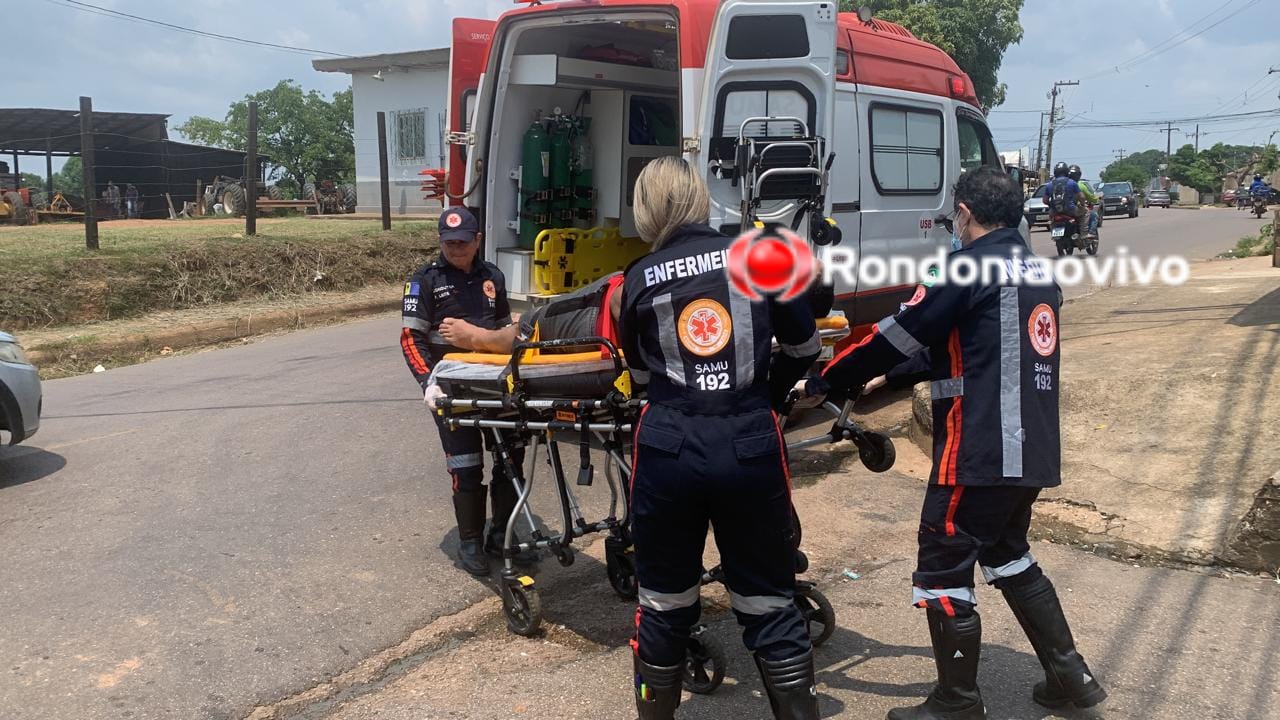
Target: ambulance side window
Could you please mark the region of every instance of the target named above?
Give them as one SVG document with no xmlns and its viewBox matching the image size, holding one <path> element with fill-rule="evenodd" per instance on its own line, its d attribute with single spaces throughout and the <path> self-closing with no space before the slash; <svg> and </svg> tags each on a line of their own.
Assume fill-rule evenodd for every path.
<svg viewBox="0 0 1280 720">
<path fill-rule="evenodd" d="M 990 133 L 985 126 L 961 112 L 958 116 L 958 126 L 959 156 L 962 171 L 969 171 L 985 165 L 996 167 L 1003 167 L 999 156 L 994 147 Z"/>
<path fill-rule="evenodd" d="M 870 108 L 869 136 L 872 152 L 872 178 L 880 195 L 934 195 L 942 189 L 943 167 L 943 117 L 940 111 L 923 108 L 875 103 Z"/>
<path fill-rule="evenodd" d="M 731 18 L 726 45 L 726 55 L 729 59 L 742 60 L 802 58 L 810 55 L 810 47 L 805 17 L 801 15 L 742 15 Z"/>
</svg>

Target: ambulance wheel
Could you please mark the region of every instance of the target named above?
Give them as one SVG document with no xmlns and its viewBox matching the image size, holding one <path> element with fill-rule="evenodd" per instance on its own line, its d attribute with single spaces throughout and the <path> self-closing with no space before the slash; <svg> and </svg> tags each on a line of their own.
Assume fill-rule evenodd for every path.
<svg viewBox="0 0 1280 720">
<path fill-rule="evenodd" d="M 515 634 L 526 637 L 532 637 L 538 633 L 542 619 L 542 613 L 540 599 L 536 588 L 532 584 L 524 585 L 517 582 L 504 585 L 503 598 L 503 612 L 506 619 L 508 629 Z"/>
<path fill-rule="evenodd" d="M 691 633 L 683 676 L 683 687 L 692 693 L 699 694 L 710 694 L 720 686 L 724 679 L 726 664 L 724 650 L 720 643 L 706 632 L 706 626 L 700 625 Z"/>
<path fill-rule="evenodd" d="M 638 581 L 636 575 L 634 556 L 633 552 L 616 552 L 607 554 L 606 560 L 609 583 L 616 594 L 624 600 L 635 600 L 638 595 Z"/>
<path fill-rule="evenodd" d="M 896 459 L 896 452 L 893 442 L 889 437 L 876 433 L 867 433 L 865 437 L 867 442 L 859 444 L 859 456 L 861 461 L 868 470 L 878 473 L 887 471 L 893 467 Z"/>
<path fill-rule="evenodd" d="M 835 628 L 835 615 L 833 607 L 828 599 L 812 582 L 798 581 L 796 585 L 796 591 L 794 602 L 804 618 L 809 632 L 812 645 L 817 648 L 827 641 L 833 633 Z"/>
</svg>

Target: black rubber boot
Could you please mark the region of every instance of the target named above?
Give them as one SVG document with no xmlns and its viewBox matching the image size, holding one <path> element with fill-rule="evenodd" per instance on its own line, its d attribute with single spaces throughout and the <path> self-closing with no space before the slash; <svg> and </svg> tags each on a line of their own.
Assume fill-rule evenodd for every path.
<svg viewBox="0 0 1280 720">
<path fill-rule="evenodd" d="M 634 662 L 636 677 L 636 702 L 639 720 L 672 720 L 681 700 L 683 665 L 664 667 L 650 665 L 638 657 L 634 657 Z"/>
<path fill-rule="evenodd" d="M 1046 673 L 1046 680 L 1036 685 L 1033 692 L 1035 702 L 1049 708 L 1059 708 L 1072 703 L 1079 708 L 1093 707 L 1106 699 L 1107 693 L 1090 671 L 1085 661 L 1075 648 L 1074 640 L 1054 587 L 1049 578 L 1041 574 L 1029 582 L 1002 582 L 1001 590 L 1032 645 Z"/>
<path fill-rule="evenodd" d="M 492 515 L 484 545 L 484 551 L 487 555 L 496 559 L 502 559 L 507 525 L 518 500 L 519 494 L 509 479 L 502 473 L 495 471 L 490 488 Z M 513 564 L 527 566 L 537 563 L 537 552 L 530 551 L 520 553 L 513 557 Z M 520 540 L 517 535 L 514 540 L 517 544 Z"/>
<path fill-rule="evenodd" d="M 977 674 L 981 643 L 981 621 L 977 612 L 962 618 L 951 617 L 930 608 L 927 614 L 939 682 L 922 705 L 891 710 L 888 715 L 889 720 L 985 720 L 985 708 L 977 684 Z"/>
<path fill-rule="evenodd" d="M 489 562 L 482 549 L 482 540 L 484 532 L 485 510 L 485 495 L 482 489 L 480 492 L 461 492 L 453 494 L 453 498 L 460 542 L 458 557 L 460 567 L 474 576 L 487 576 L 490 571 Z"/>
<path fill-rule="evenodd" d="M 774 716 L 778 720 L 817 720 L 819 716 L 812 651 L 795 657 L 778 661 L 770 661 L 756 655 L 755 660 L 764 684 Z"/>
</svg>

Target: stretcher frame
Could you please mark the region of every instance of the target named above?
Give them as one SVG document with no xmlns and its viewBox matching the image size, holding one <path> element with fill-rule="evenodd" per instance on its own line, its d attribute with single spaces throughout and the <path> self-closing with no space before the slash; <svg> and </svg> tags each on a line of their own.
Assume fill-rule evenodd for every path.
<svg viewBox="0 0 1280 720">
<path fill-rule="evenodd" d="M 518 343 L 511 352 L 506 387 L 498 397 L 475 398 L 445 397 L 437 402 L 437 411 L 447 429 L 476 428 L 486 436 L 496 466 L 502 466 L 517 492 L 517 501 L 507 522 L 503 546 L 502 590 L 508 629 L 522 636 L 535 636 L 541 623 L 541 609 L 533 577 L 515 568 L 518 556 L 546 549 L 566 568 L 575 562 L 574 541 L 593 534 L 606 533 L 606 567 L 611 587 L 622 599 L 635 600 L 638 590 L 631 547 L 629 487 L 632 468 L 626 449 L 636 421 L 648 401 L 633 397 L 629 372 L 616 345 L 602 336 Z M 531 394 L 521 374 L 521 362 L 531 354 L 586 346 L 597 346 L 613 364 L 614 387 L 602 398 L 549 397 Z M 878 473 L 893 465 L 892 440 L 864 429 L 851 419 L 852 400 L 839 404 L 827 401 L 821 407 L 835 419 L 827 432 L 786 443 L 787 453 L 848 440 L 857 446 L 864 465 Z M 568 481 L 560 446 L 567 441 L 579 447 L 578 487 L 594 483 L 593 448 L 605 450 L 604 474 L 610 495 L 609 513 L 602 519 L 588 521 Z M 537 473 L 539 451 L 544 445 L 559 503 L 560 532 L 543 533 L 529 506 Z M 712 692 L 723 676 L 722 659 L 708 635 L 691 643 L 691 658 L 685 674 L 685 686 L 693 692 Z M 802 607 L 808 621 L 814 611 L 823 612 L 820 644 L 834 627 L 829 604 L 812 583 L 797 581 L 808 604 Z M 526 442 L 530 445 L 528 474 L 513 461 L 513 451 Z M 829 344 L 848 335 L 847 327 L 819 331 L 820 337 Z M 516 526 L 521 517 L 529 527 L 529 540 L 516 543 Z M 718 567 L 704 573 L 704 582 L 720 581 Z"/>
</svg>

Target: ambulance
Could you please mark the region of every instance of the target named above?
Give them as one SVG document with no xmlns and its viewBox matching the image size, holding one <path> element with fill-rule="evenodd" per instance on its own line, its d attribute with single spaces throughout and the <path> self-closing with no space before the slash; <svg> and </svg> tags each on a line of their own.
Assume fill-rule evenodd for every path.
<svg viewBox="0 0 1280 720">
<path fill-rule="evenodd" d="M 533 243 L 563 228 L 605 228 L 596 234 L 624 245 L 635 235 L 631 195 L 638 172 L 653 158 L 679 154 L 704 174 L 713 198 L 711 225 L 731 235 L 760 222 L 784 224 L 817 245 L 830 244 L 839 228 L 839 247 L 859 256 L 929 257 L 950 242 L 941 222 L 952 210 L 953 185 L 962 172 L 984 165 L 1003 168 L 969 77 L 941 49 L 917 39 L 904 27 L 861 13 L 839 13 L 837 2 L 816 0 L 544 0 L 522 3 L 496 20 L 455 19 L 451 69 L 448 184 L 451 203 L 468 205 L 482 220 L 485 259 L 500 266 L 516 299 L 536 297 Z M 837 305 L 857 328 L 897 312 L 915 288 L 856 277 L 837 282 Z"/>
</svg>

